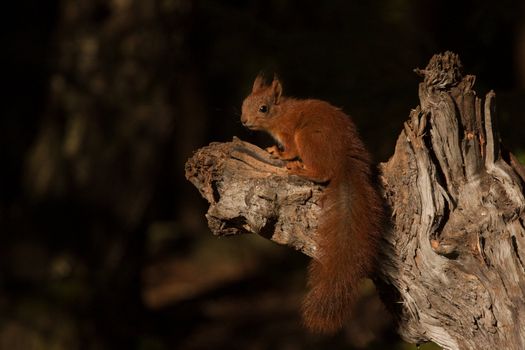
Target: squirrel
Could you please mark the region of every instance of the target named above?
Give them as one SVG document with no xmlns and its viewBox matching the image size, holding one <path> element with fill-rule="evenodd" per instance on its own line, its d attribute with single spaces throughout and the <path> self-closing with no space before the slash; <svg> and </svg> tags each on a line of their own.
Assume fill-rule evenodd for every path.
<svg viewBox="0 0 525 350">
<path fill-rule="evenodd" d="M 243 100 L 241 122 L 248 129 L 268 132 L 279 145 L 266 148 L 272 156 L 287 161 L 286 167 L 289 173 L 320 183 L 328 183 L 321 198 L 321 214 L 316 236 L 320 252 L 318 260 L 312 258 L 308 271 L 308 291 L 303 301 L 302 312 L 304 325 L 312 332 L 330 334 L 341 329 L 356 300 L 359 281 L 369 275 L 374 269 L 383 219 L 383 206 L 372 175 L 372 162 L 352 120 L 341 110 L 324 101 L 313 99 L 298 99 L 282 96 L 282 84 L 276 76 L 268 86 L 260 73 L 254 81 L 251 94 Z"/>
</svg>

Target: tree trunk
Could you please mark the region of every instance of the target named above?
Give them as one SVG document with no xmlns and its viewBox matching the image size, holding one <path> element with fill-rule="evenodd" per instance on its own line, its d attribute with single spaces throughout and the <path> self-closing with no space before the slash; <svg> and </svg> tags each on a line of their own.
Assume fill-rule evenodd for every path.
<svg viewBox="0 0 525 350">
<path fill-rule="evenodd" d="M 524 170 L 512 154 L 502 148 L 495 123 L 495 94 L 491 90 L 484 99 L 478 98 L 472 89 L 475 79 L 472 75 L 463 76 L 457 55 L 448 52 L 433 57 L 425 70 L 416 70 L 424 79 L 419 88 L 420 105 L 412 111 L 398 139 L 394 154 L 389 161 L 379 165 L 383 196 L 391 211 L 391 226 L 385 230 L 380 261 L 374 280 L 383 299 L 397 321 L 399 334 L 406 340 L 413 343 L 432 341 L 447 349 L 525 349 L 525 267 L 522 260 L 525 255 Z M 317 253 L 315 234 L 322 186 L 294 176 L 288 176 L 282 162 L 271 159 L 266 152 L 250 144 L 235 139 L 229 143 L 215 143 L 196 152 L 186 165 L 186 176 L 199 190 L 210 206 L 207 217 L 210 228 L 216 236 L 254 232 L 278 243 L 291 246 L 314 258 Z"/>
</svg>

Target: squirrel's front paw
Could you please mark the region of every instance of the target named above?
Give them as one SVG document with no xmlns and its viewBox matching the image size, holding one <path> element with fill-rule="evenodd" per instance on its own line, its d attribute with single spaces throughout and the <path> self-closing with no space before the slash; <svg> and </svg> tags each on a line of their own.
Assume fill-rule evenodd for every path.
<svg viewBox="0 0 525 350">
<path fill-rule="evenodd" d="M 281 158 L 281 152 L 278 147 L 274 145 L 275 146 L 273 146 L 266 148 L 266 150 L 272 157 L 276 159 Z"/>
<path fill-rule="evenodd" d="M 305 170 L 304 163 L 300 161 L 295 160 L 297 161 L 291 161 L 286 164 L 286 169 L 292 173 L 300 173 Z"/>
</svg>

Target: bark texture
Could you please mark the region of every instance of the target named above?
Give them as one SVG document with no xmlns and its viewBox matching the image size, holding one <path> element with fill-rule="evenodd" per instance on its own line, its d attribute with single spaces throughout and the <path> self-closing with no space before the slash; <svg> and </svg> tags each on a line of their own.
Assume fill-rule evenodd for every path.
<svg viewBox="0 0 525 350">
<path fill-rule="evenodd" d="M 417 343 L 432 341 L 447 349 L 525 349 L 525 204 L 524 191 L 525 171 L 512 154 L 502 147 L 495 121 L 495 94 L 491 91 L 483 98 L 477 97 L 473 88 L 475 76 L 463 74 L 458 55 L 447 52 L 433 57 L 425 69 L 415 71 L 424 78 L 419 88 L 420 105 L 412 111 L 398 139 L 393 157 L 379 166 L 384 199 L 391 211 L 391 225 L 385 229 L 380 262 L 374 279 L 385 303 L 397 320 L 399 333 L 407 341 Z M 210 228 L 217 235 L 256 233 L 281 244 L 290 245 L 315 259 L 317 249 L 315 231 L 320 209 L 318 203 L 323 186 L 287 174 L 282 162 L 271 159 L 267 152 L 235 138 L 231 143 L 215 143 L 196 152 L 186 165 L 186 177 L 195 185 L 210 204 L 207 217 Z"/>
</svg>

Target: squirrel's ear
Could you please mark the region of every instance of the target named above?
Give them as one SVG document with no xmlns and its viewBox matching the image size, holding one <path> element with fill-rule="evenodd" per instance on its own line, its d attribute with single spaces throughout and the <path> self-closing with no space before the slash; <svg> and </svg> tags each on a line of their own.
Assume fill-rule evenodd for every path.
<svg viewBox="0 0 525 350">
<path fill-rule="evenodd" d="M 265 81 L 264 76 L 260 73 L 256 78 L 253 84 L 252 91 L 252 93 L 256 92 L 264 88 L 265 86 Z"/>
<path fill-rule="evenodd" d="M 274 102 L 275 104 L 279 104 L 282 93 L 282 86 L 280 82 L 277 77 L 278 76 L 274 76 L 274 79 L 271 86 L 273 97 L 274 95 Z"/>
</svg>

